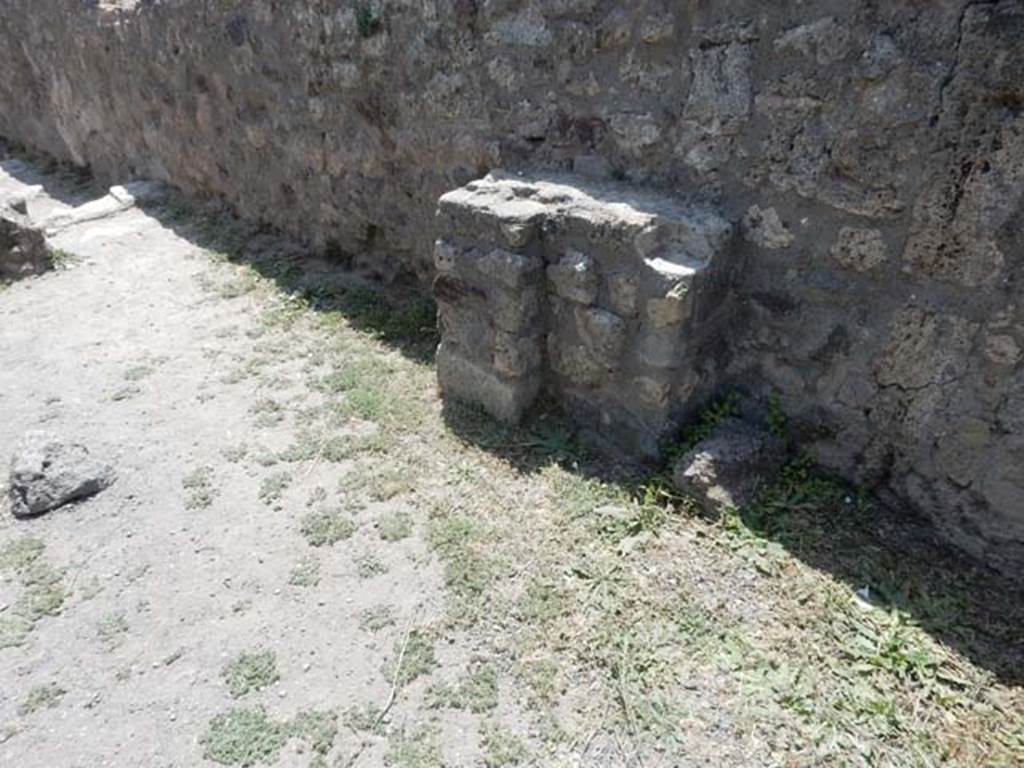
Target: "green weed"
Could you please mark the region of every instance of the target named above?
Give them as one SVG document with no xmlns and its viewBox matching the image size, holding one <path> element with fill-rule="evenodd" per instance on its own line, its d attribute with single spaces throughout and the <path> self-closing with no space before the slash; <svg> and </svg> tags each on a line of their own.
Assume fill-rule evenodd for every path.
<svg viewBox="0 0 1024 768">
<path fill-rule="evenodd" d="M 276 664 L 276 658 L 273 652 L 268 650 L 241 653 L 236 659 L 226 665 L 222 671 L 222 675 L 232 697 L 238 698 L 250 692 L 261 690 L 279 681 L 280 677 Z"/>
</svg>

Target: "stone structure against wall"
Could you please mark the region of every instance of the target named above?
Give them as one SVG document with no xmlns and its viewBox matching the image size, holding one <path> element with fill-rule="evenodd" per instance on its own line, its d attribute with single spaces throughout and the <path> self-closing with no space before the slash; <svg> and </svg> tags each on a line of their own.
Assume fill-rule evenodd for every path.
<svg viewBox="0 0 1024 768">
<path fill-rule="evenodd" d="M 716 213 L 621 185 L 565 175 L 514 175 L 497 173 L 441 197 L 438 210 L 440 239 L 436 243 L 434 292 L 439 306 L 442 341 L 438 354 L 439 381 L 444 392 L 482 405 L 497 417 L 516 422 L 543 389 L 559 400 L 581 426 L 616 449 L 653 458 L 678 427 L 677 417 L 698 398 L 718 360 L 703 344 L 731 320 L 725 278 L 716 259 L 727 247 L 732 228 Z"/>
<path fill-rule="evenodd" d="M 370 0 L 374 24 L 361 23 L 349 0 L 142 0 L 134 1 L 4 0 L 0 34 L 0 134 L 92 168 L 115 183 L 136 177 L 168 180 L 192 193 L 224 196 L 239 212 L 308 236 L 313 244 L 358 254 L 357 263 L 386 275 L 405 269 L 431 280 L 437 198 L 497 168 L 571 170 L 687 197 L 742 225 L 728 258 L 744 266 L 733 291 L 743 328 L 722 351 L 720 381 L 762 398 L 777 392 L 803 447 L 827 466 L 901 504 L 929 514 L 949 539 L 1009 572 L 1024 565 L 1024 8 L 1018 0 L 816 0 L 795 4 L 756 0 Z"/>
</svg>

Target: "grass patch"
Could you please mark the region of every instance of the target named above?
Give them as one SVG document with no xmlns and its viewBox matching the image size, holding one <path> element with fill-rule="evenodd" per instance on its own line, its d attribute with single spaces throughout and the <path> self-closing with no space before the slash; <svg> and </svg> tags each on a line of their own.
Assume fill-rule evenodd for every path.
<svg viewBox="0 0 1024 768">
<path fill-rule="evenodd" d="M 326 755 L 334 745 L 338 733 L 337 714 L 328 711 L 308 710 L 299 713 L 292 722 L 290 729 L 291 733 L 301 739 L 317 754 Z"/>
<path fill-rule="evenodd" d="M 384 541 L 395 542 L 407 538 L 412 535 L 413 525 L 411 516 L 407 513 L 400 511 L 393 511 L 382 515 L 377 519 L 376 527 L 379 535 Z"/>
<path fill-rule="evenodd" d="M 132 382 L 137 382 L 149 377 L 154 373 L 154 369 L 147 365 L 137 365 L 127 369 L 124 374 L 123 378 L 127 381 Z"/>
<path fill-rule="evenodd" d="M 382 668 L 382 672 L 387 679 L 395 682 L 398 687 L 404 687 L 416 679 L 432 672 L 437 666 L 433 637 L 423 630 L 412 630 L 406 638 L 397 642 L 391 657 Z"/>
<path fill-rule="evenodd" d="M 116 612 L 107 615 L 100 620 L 97 625 L 97 637 L 108 649 L 112 649 L 122 642 L 129 629 L 129 625 L 126 617 L 123 612 Z"/>
<path fill-rule="evenodd" d="M 213 487 L 213 469 L 207 465 L 193 470 L 182 479 L 182 486 L 186 493 L 185 504 L 186 509 L 193 510 L 204 509 L 211 506 L 217 494 L 217 490 Z"/>
<path fill-rule="evenodd" d="M 277 667 L 275 654 L 269 650 L 242 652 L 237 658 L 227 664 L 222 671 L 222 676 L 227 684 L 230 695 L 235 699 L 254 691 L 259 691 L 279 681 L 280 677 Z"/>
<path fill-rule="evenodd" d="M 19 715 L 26 716 L 42 709 L 56 708 L 67 691 L 55 683 L 34 686 L 29 692 L 25 700 L 19 705 L 17 710 Z"/>
<path fill-rule="evenodd" d="M 347 727 L 356 732 L 363 732 L 381 735 L 386 731 L 382 719 L 382 711 L 380 707 L 372 703 L 365 704 L 367 705 L 350 707 L 343 715 L 343 722 Z"/>
<path fill-rule="evenodd" d="M 304 516 L 301 523 L 300 531 L 310 545 L 314 547 L 332 546 L 338 542 L 352 537 L 359 528 L 358 523 L 345 513 L 339 510 L 329 509 L 310 512 Z"/>
<path fill-rule="evenodd" d="M 387 627 L 395 625 L 396 620 L 392 606 L 382 605 L 370 608 L 363 611 L 360 616 L 360 628 L 366 631 L 373 632 L 377 632 Z"/>
<path fill-rule="evenodd" d="M 257 401 L 249 410 L 250 414 L 255 417 L 254 424 L 260 428 L 268 428 L 276 426 L 284 420 L 285 416 L 285 409 L 280 403 L 271 398 L 264 398 Z"/>
<path fill-rule="evenodd" d="M 288 585 L 305 588 L 309 588 L 317 586 L 320 581 L 320 564 L 315 558 L 304 558 L 296 563 L 291 570 L 288 581 Z"/>
<path fill-rule="evenodd" d="M 262 707 L 246 709 L 238 708 L 216 716 L 209 722 L 206 733 L 200 739 L 205 758 L 224 765 L 237 765 L 245 768 L 261 763 L 274 763 L 290 732 L 287 726 L 270 719 Z"/>
<path fill-rule="evenodd" d="M 13 608 L 14 613 L 32 622 L 36 621 L 45 616 L 55 616 L 61 612 L 67 595 L 63 582 L 63 572 L 43 562 L 35 560 L 21 572 L 23 590 L 16 601 Z"/>
<path fill-rule="evenodd" d="M 488 722 L 481 727 L 481 744 L 484 754 L 484 765 L 488 768 L 507 768 L 521 764 L 528 759 L 529 753 L 524 742 L 514 734 L 497 724 Z"/>
<path fill-rule="evenodd" d="M 422 725 L 409 731 L 403 730 L 396 733 L 391 737 L 384 758 L 385 765 L 394 768 L 443 768 L 444 764 L 439 738 L 440 734 L 434 726 Z"/>
<path fill-rule="evenodd" d="M 291 484 L 293 479 L 291 473 L 286 471 L 279 471 L 263 479 L 260 485 L 258 496 L 263 503 L 269 506 L 273 506 L 278 505 L 282 498 L 284 493 Z"/>
<path fill-rule="evenodd" d="M 465 709 L 477 714 L 492 710 L 498 706 L 498 680 L 497 671 L 493 665 L 477 663 L 463 679 L 454 685 L 435 685 L 428 692 L 428 702 L 430 707 L 441 708 Z"/>
<path fill-rule="evenodd" d="M 22 538 L 9 541 L 0 549 L 0 569 L 21 572 L 25 570 L 34 563 L 43 553 L 45 545 L 41 540 L 33 538 Z"/>
<path fill-rule="evenodd" d="M 356 566 L 356 572 L 359 578 L 365 580 L 377 577 L 388 573 L 388 566 L 382 561 L 372 552 L 368 552 L 357 556 L 355 560 Z"/>
<path fill-rule="evenodd" d="M 0 650 L 24 645 L 33 628 L 33 623 L 21 616 L 0 614 Z"/>
</svg>

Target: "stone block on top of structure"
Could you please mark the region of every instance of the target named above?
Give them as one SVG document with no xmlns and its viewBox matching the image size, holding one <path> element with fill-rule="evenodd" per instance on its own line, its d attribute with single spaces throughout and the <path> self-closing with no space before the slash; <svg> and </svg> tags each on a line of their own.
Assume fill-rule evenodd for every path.
<svg viewBox="0 0 1024 768">
<path fill-rule="evenodd" d="M 716 212 L 618 183 L 561 174 L 514 175 L 495 173 L 442 196 L 439 203 L 435 293 L 440 309 L 443 359 L 439 376 L 443 394 L 479 403 L 497 417 L 516 421 L 529 406 L 529 396 L 545 389 L 588 429 L 621 448 L 650 454 L 686 407 L 671 394 L 692 389 L 674 387 L 673 378 L 687 378 L 697 346 L 689 343 L 699 301 L 718 299 L 705 289 L 705 277 L 727 245 L 733 227 Z M 461 328 L 460 324 L 482 325 L 477 329 Z"/>
</svg>

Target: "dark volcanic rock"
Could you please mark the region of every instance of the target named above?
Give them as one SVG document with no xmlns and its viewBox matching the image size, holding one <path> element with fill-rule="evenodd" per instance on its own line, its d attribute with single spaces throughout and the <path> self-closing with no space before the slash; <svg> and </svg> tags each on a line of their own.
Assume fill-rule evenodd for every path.
<svg viewBox="0 0 1024 768">
<path fill-rule="evenodd" d="M 0 279 L 16 279 L 38 274 L 52 268 L 53 264 L 51 252 L 46 244 L 43 232 L 31 226 L 27 217 L 13 207 L 8 209 L 0 209 Z"/>
<path fill-rule="evenodd" d="M 45 432 L 34 431 L 26 434 L 13 455 L 10 467 L 9 490 L 12 512 L 17 517 L 27 517 L 41 514 L 73 501 L 92 496 L 110 486 L 115 481 L 115 473 L 110 466 L 92 459 L 87 448 L 79 444 L 63 441 Z"/>
</svg>

